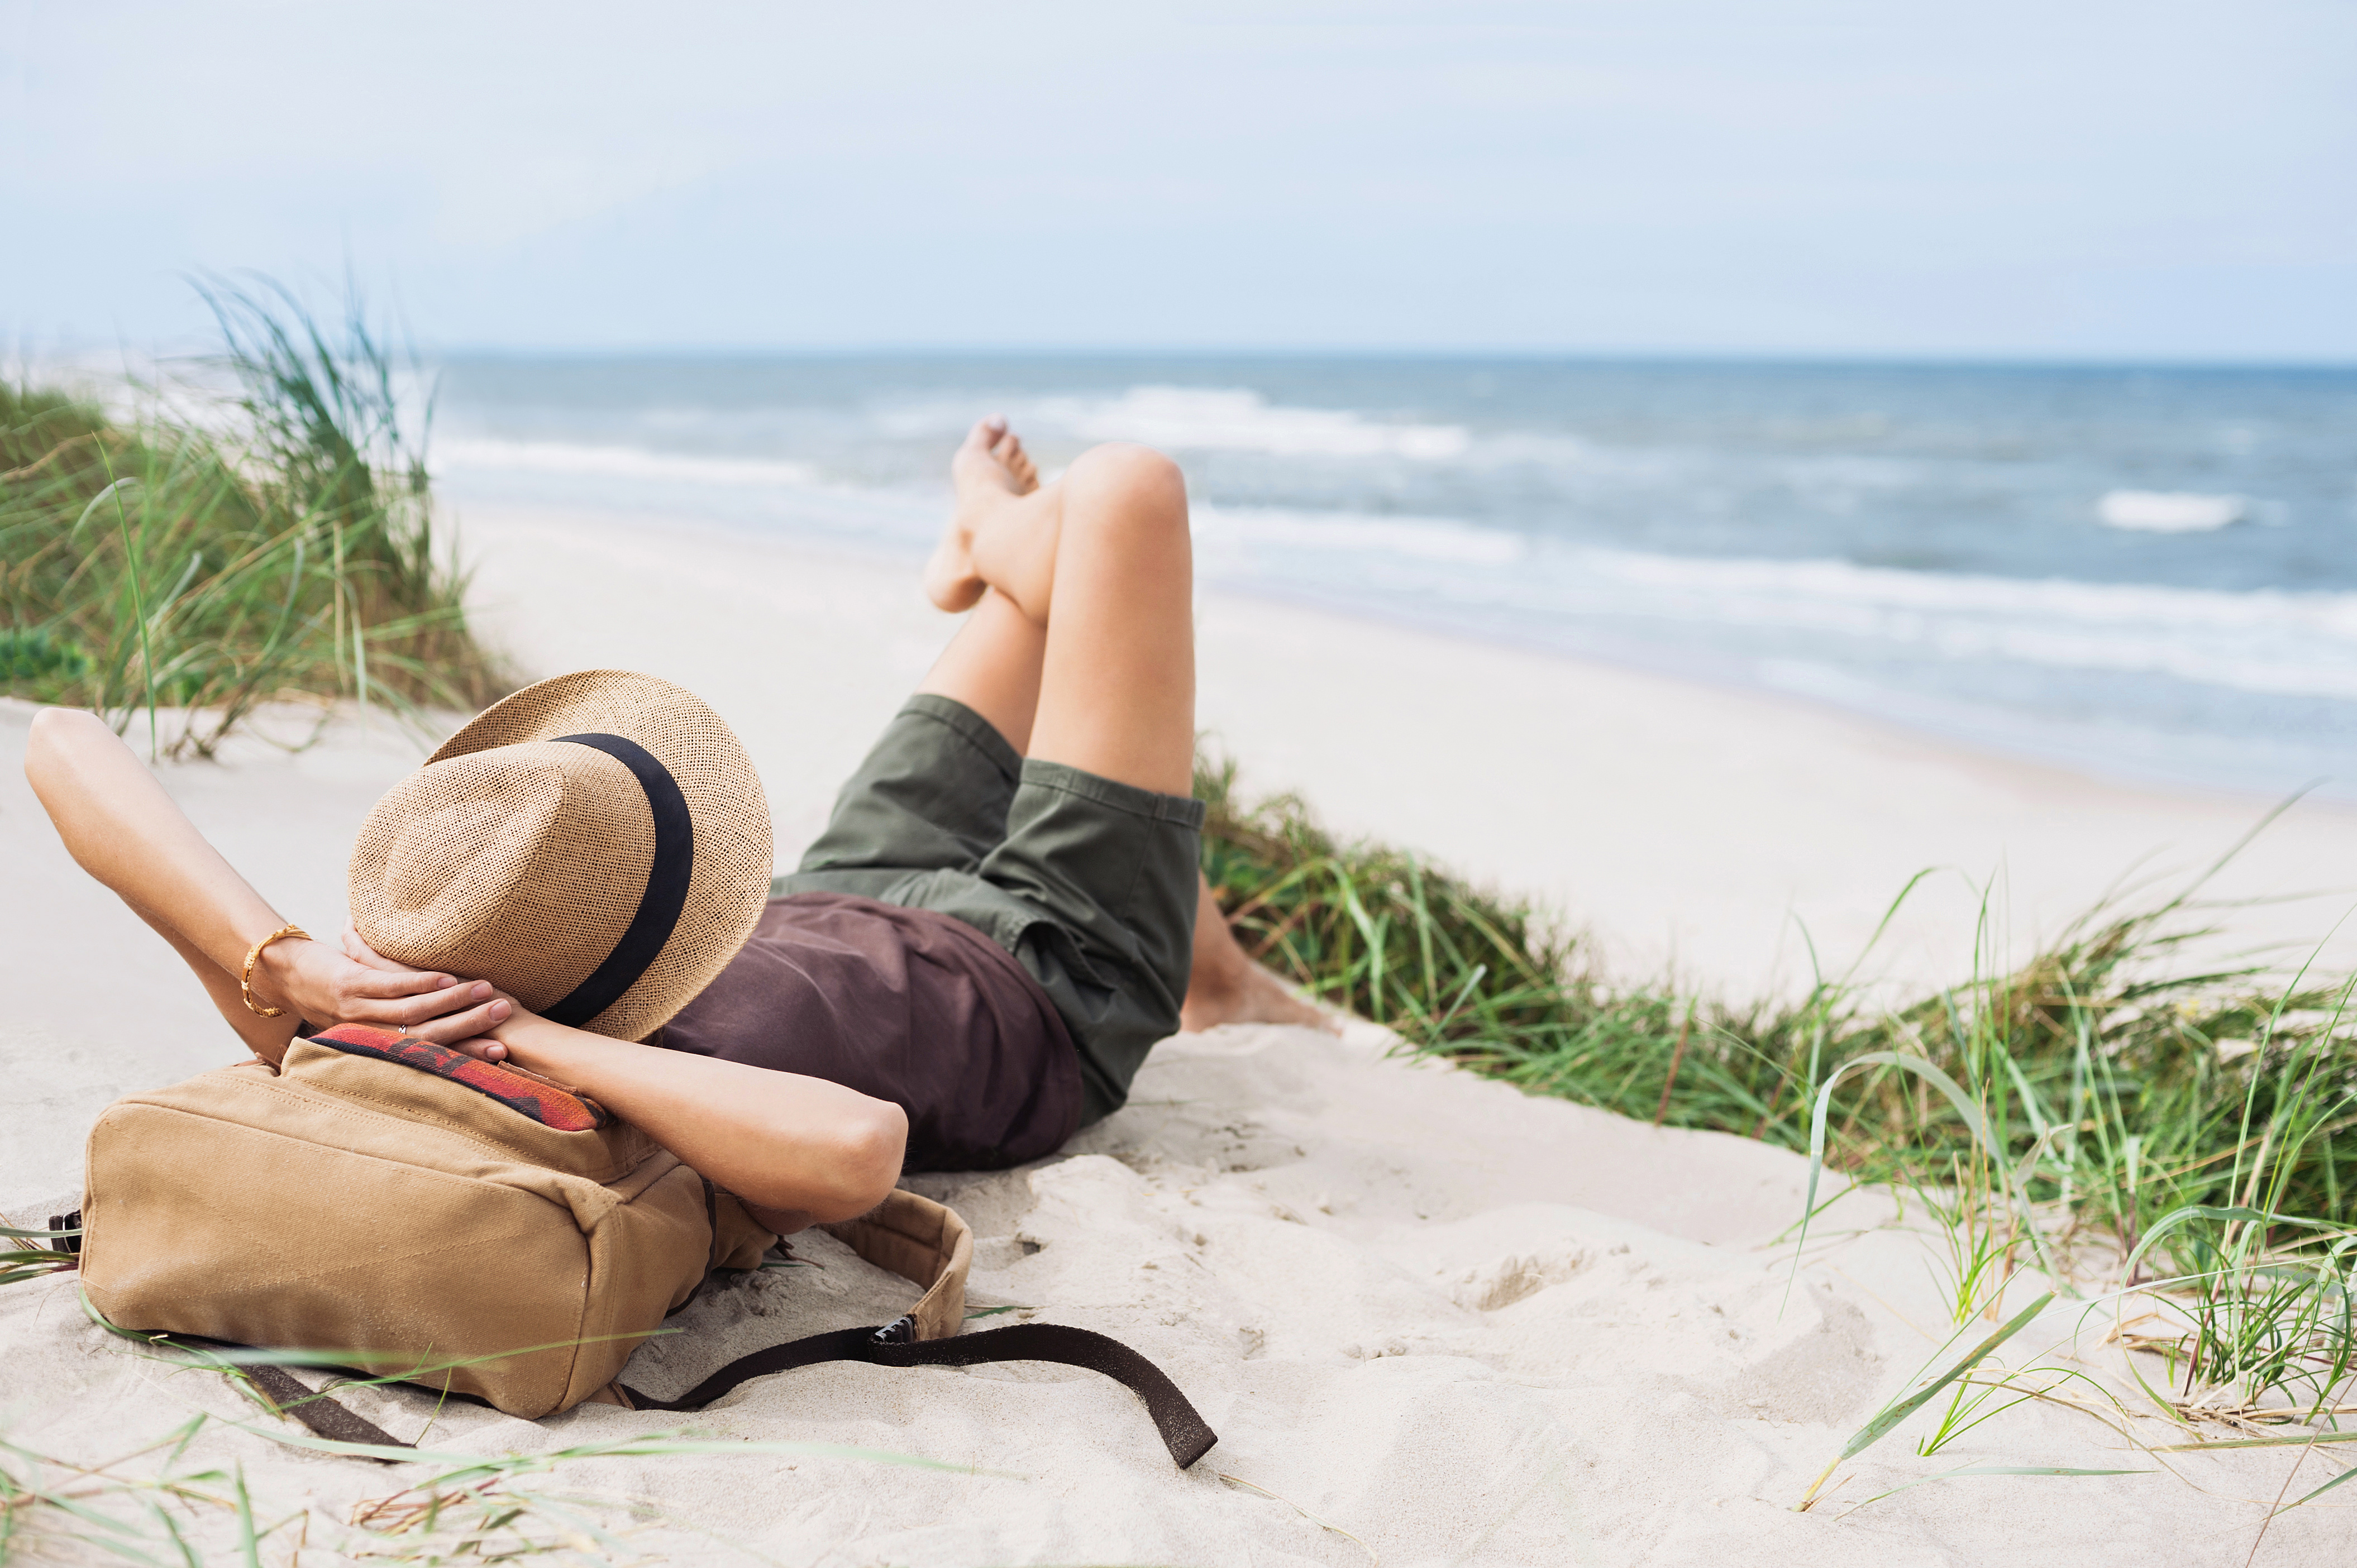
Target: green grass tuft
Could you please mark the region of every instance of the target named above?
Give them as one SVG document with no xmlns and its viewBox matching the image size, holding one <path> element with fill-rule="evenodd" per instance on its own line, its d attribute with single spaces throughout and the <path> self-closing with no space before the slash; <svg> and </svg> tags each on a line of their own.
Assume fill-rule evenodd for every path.
<svg viewBox="0 0 2357 1568">
<path fill-rule="evenodd" d="M 1198 767 L 1197 793 L 1209 803 L 1202 866 L 1244 950 L 1318 998 L 1390 1026 L 1414 1047 L 1517 1084 L 1650 1122 L 1734 1133 L 1807 1152 L 1813 1101 L 1845 1062 L 1878 1051 L 1920 1058 L 1962 1086 L 2009 1161 L 2040 1151 L 2026 1182 L 2032 1201 L 2059 1202 L 2116 1236 L 2124 1256 L 2158 1214 L 2187 1204 L 2243 1202 L 2255 1180 L 2273 1208 L 2347 1224 L 2357 1213 L 2357 1061 L 2341 1010 L 2345 986 L 2274 980 L 2255 967 L 2215 969 L 2181 962 L 2202 930 L 2181 901 L 2143 911 L 2100 910 L 2017 972 L 1982 973 L 1898 1011 L 1880 1009 L 1836 980 L 1796 1001 L 1728 1004 L 1663 984 L 1612 984 L 1532 905 L 1476 887 L 1394 846 L 1338 841 L 1292 796 L 1248 803 L 1236 796 L 1234 764 L 1210 760 Z M 1830 1100 L 1828 1164 L 1862 1179 L 1952 1185 L 1956 1165 L 1981 1152 L 1967 1116 L 1916 1073 L 1880 1066 L 1846 1077 Z"/>
<path fill-rule="evenodd" d="M 122 732 L 140 712 L 174 711 L 156 747 L 168 755 L 207 755 L 264 703 L 351 698 L 406 714 L 423 704 L 474 710 L 512 684 L 470 635 L 462 607 L 466 581 L 437 532 L 421 437 L 405 429 L 395 362 L 355 305 L 332 333 L 283 290 L 208 289 L 226 347 L 222 363 L 239 389 L 215 420 L 152 411 L 124 421 L 58 389 L 0 385 L 0 678 L 14 696 L 100 711 Z"/>
</svg>

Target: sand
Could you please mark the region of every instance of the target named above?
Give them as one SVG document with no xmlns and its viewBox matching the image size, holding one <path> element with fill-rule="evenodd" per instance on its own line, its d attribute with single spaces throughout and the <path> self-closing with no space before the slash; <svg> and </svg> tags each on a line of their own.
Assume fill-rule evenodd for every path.
<svg viewBox="0 0 2357 1568">
<path fill-rule="evenodd" d="M 848 1563 L 2206 1563 L 2244 1560 L 2294 1461 L 2275 1453 L 2204 1455 L 2175 1475 L 1959 1477 L 1842 1512 L 1886 1488 L 1964 1465 L 2155 1469 L 2099 1422 L 2055 1406 L 2021 1406 L 1922 1459 L 1921 1419 L 1842 1467 L 1832 1501 L 1803 1516 L 1789 1509 L 1859 1423 L 1908 1380 L 1946 1332 L 1931 1251 L 1877 1194 L 1851 1195 L 1826 1218 L 1796 1279 L 1782 1235 L 1801 1210 L 1803 1162 L 1743 1139 L 1650 1128 L 1388 1054 L 1383 1032 L 1360 1025 L 1341 1040 L 1296 1029 L 1230 1028 L 1158 1047 L 1128 1108 L 1039 1166 L 977 1177 L 912 1177 L 975 1226 L 974 1304 L 1115 1334 L 1163 1365 L 1222 1436 L 1193 1472 L 1176 1471 L 1130 1395 L 1091 1375 L 1038 1367 L 904 1372 L 831 1366 L 759 1382 L 683 1423 L 593 1406 L 534 1425 L 398 1390 L 352 1396 L 390 1431 L 460 1453 L 538 1452 L 685 1426 L 725 1438 L 840 1443 L 937 1461 L 950 1471 L 818 1455 L 589 1460 L 565 1466 L 559 1490 L 638 1498 L 662 1511 L 636 1544 L 690 1560 Z M 2061 920 L 2139 854 L 2206 857 L 2255 814 L 2253 802 L 2137 790 L 1935 746 L 1808 708 L 1214 597 L 1202 606 L 1203 715 L 1262 788 L 1301 787 L 1340 824 L 1424 845 L 1458 866 L 1556 898 L 1616 963 L 1667 962 L 1725 991 L 1790 980 L 1796 912 L 1828 950 L 1865 937 L 1892 888 L 1920 864 L 2010 865 L 2016 930 Z M 576 518 L 472 516 L 486 620 L 533 672 L 610 663 L 667 673 L 704 693 L 745 735 L 768 783 L 784 846 L 809 836 L 835 785 L 944 636 L 903 565 Z M 0 1036 L 16 1111 L 0 1160 L 0 1212 L 36 1221 L 73 1192 L 81 1133 L 107 1100 L 233 1059 L 239 1049 L 162 944 L 70 866 L 20 779 L 27 709 L 0 705 L 0 939 L 12 1000 Z M 416 1477 L 283 1447 L 221 1380 L 143 1362 L 83 1320 L 69 1276 L 0 1289 L 0 1414 L 8 1442 L 84 1462 L 128 1450 L 205 1410 L 255 1427 L 208 1431 L 194 1453 L 242 1466 L 264 1520 L 309 1509 L 307 1563 L 323 1561 L 352 1504 Z M 342 857 L 367 803 L 420 752 L 380 720 L 292 757 L 244 742 L 218 763 L 165 768 L 167 786 L 287 916 L 317 929 L 339 922 Z M 769 1270 L 706 1297 L 626 1374 L 666 1392 L 766 1339 L 894 1316 L 915 1294 L 820 1237 L 797 1247 L 812 1268 Z M 2265 838 L 2237 873 L 2268 892 L 2349 875 L 2357 822 L 2303 807 Z M 2357 1535 L 2348 1509 L 2319 1505 L 2273 1520 L 2256 1562 L 2346 1562 Z M 1894 985 L 1953 973 L 1954 910 L 1927 908 L 1886 960 Z M 2074 1318 L 2057 1309 L 2015 1343 L 2019 1363 L 2070 1355 Z M 2286 940 L 2310 928 L 2276 908 L 2248 929 Z M 2087 1368 L 2115 1369 L 2096 1321 L 2077 1343 Z M 295 1524 L 264 1552 L 286 1562 Z"/>
</svg>

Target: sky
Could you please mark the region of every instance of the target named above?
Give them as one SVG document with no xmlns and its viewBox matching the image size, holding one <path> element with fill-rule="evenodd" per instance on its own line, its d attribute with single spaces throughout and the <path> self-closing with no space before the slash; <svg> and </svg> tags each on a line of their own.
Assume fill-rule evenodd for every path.
<svg viewBox="0 0 2357 1568">
<path fill-rule="evenodd" d="M 2357 362 L 2357 5 L 2348 0 L 1555 0 L 1555 4 L 1222 3 L 802 4 L 81 4 L 0 0 L 0 346 L 173 345 L 203 327 L 189 274 L 255 271 L 328 293 L 348 274 L 433 349 L 1165 349 Z"/>
</svg>

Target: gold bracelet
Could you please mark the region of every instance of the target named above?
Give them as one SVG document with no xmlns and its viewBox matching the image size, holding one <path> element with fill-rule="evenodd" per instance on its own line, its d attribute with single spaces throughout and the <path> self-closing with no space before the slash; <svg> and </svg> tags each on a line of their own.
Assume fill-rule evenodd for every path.
<svg viewBox="0 0 2357 1568">
<path fill-rule="evenodd" d="M 251 1012 L 262 1017 L 276 1017 L 284 1015 L 285 1009 L 277 1006 L 265 1007 L 257 1004 L 251 991 L 251 977 L 257 961 L 264 949 L 275 941 L 289 937 L 309 940 L 308 934 L 296 925 L 287 924 L 256 942 L 246 955 L 241 977 L 241 991 L 244 1004 Z"/>
</svg>

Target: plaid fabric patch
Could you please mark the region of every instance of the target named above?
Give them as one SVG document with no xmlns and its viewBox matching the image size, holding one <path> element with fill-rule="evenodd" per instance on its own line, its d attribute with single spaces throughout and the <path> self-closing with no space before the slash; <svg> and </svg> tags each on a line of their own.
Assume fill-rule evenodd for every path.
<svg viewBox="0 0 2357 1568">
<path fill-rule="evenodd" d="M 595 1101 L 518 1068 L 483 1061 L 449 1047 L 363 1026 L 345 1024 L 307 1037 L 344 1053 L 392 1061 L 453 1080 L 497 1101 L 544 1125 L 561 1131 L 585 1131 L 608 1125 L 610 1116 Z"/>
</svg>

